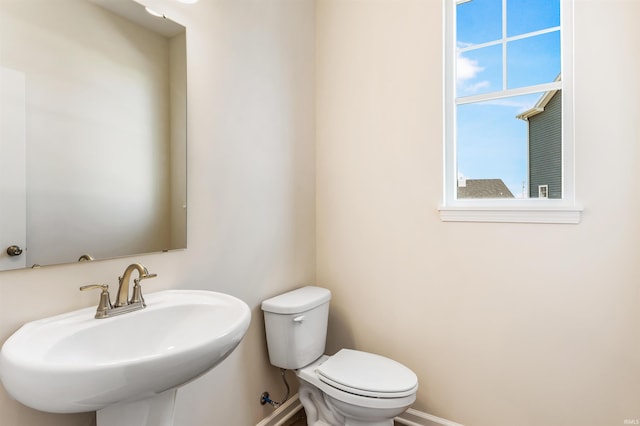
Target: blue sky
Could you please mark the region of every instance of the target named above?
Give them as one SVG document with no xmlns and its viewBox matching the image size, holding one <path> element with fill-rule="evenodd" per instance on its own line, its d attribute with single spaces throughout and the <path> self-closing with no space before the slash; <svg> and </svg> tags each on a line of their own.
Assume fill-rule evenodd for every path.
<svg viewBox="0 0 640 426">
<path fill-rule="evenodd" d="M 527 182 L 527 122 L 515 118 L 518 114 L 532 108 L 543 93 L 498 99 L 457 106 L 457 149 L 458 175 L 471 179 L 501 178 L 516 197 L 522 194 L 523 182 Z M 462 50 L 457 53 L 457 97 L 491 93 L 503 89 L 503 45 L 499 44 L 473 49 L 477 45 L 501 40 L 503 29 L 502 16 L 503 0 L 473 0 L 457 5 L 457 47 Z M 507 89 L 552 82 L 560 72 L 560 39 L 559 30 L 527 38 L 506 42 Z M 560 0 L 506 0 L 506 37 L 513 37 L 558 26 L 560 22 Z"/>
</svg>

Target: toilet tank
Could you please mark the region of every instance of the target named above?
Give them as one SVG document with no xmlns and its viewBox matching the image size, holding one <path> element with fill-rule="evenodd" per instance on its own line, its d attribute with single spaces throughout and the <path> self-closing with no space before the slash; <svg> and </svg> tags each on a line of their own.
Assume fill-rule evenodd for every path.
<svg viewBox="0 0 640 426">
<path fill-rule="evenodd" d="M 326 341 L 329 305 L 331 294 L 329 290 L 313 286 L 307 286 L 274 297 L 262 302 L 262 308 L 264 315 L 267 344 L 271 364 L 284 369 L 299 369 L 311 363 L 324 354 Z"/>
</svg>

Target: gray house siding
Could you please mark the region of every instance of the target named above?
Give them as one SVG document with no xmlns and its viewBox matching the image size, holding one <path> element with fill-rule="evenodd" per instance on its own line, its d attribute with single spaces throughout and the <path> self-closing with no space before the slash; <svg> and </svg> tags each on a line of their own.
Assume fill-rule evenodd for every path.
<svg viewBox="0 0 640 426">
<path fill-rule="evenodd" d="M 562 143 L 561 110 L 562 98 L 561 91 L 557 91 L 545 107 L 543 112 L 529 118 L 529 193 L 531 198 L 537 198 L 539 185 L 548 185 L 548 198 L 562 199 Z"/>
</svg>

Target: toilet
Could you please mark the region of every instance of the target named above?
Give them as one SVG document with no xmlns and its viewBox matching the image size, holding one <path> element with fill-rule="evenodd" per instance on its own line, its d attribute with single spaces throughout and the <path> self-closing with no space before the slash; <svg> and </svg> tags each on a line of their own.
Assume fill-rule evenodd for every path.
<svg viewBox="0 0 640 426">
<path fill-rule="evenodd" d="M 299 381 L 299 398 L 305 410 L 309 426 L 392 426 L 394 418 L 402 413 L 415 401 L 418 382 L 416 374 L 405 366 L 391 359 L 375 354 L 343 348 L 332 356 L 324 355 L 331 293 L 328 289 L 312 286 L 307 286 L 264 300 L 261 306 L 264 313 L 266 336 L 270 363 L 278 368 L 295 370 Z"/>
</svg>

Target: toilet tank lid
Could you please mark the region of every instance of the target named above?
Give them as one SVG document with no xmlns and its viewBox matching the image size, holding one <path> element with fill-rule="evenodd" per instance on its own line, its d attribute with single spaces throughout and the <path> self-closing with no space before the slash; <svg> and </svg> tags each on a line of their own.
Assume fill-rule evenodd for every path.
<svg viewBox="0 0 640 426">
<path fill-rule="evenodd" d="M 271 298 L 263 301 L 261 307 L 263 311 L 280 314 L 294 314 L 304 312 L 314 308 L 322 304 L 330 301 L 331 297 L 331 293 L 328 289 L 312 286 L 306 286 Z"/>
</svg>

